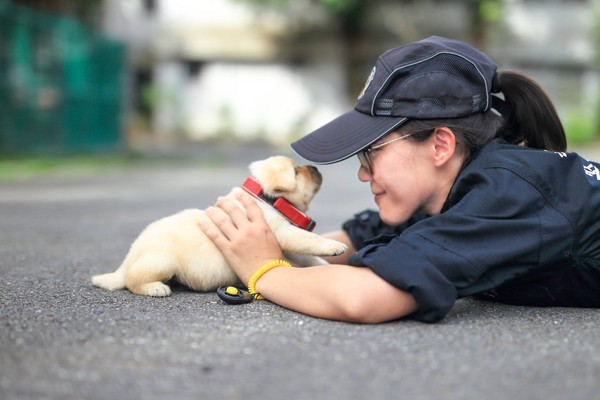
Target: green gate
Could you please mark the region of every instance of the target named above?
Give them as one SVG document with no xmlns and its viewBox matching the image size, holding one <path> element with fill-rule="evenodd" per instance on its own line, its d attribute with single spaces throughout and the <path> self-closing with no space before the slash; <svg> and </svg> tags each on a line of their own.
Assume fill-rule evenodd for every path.
<svg viewBox="0 0 600 400">
<path fill-rule="evenodd" d="M 0 155 L 29 154 L 57 154 L 108 151 L 121 148 L 123 140 L 123 100 L 126 52 L 123 44 L 106 38 L 71 19 L 34 11 L 22 6 L 18 6 L 5 0 L 0 0 Z"/>
</svg>

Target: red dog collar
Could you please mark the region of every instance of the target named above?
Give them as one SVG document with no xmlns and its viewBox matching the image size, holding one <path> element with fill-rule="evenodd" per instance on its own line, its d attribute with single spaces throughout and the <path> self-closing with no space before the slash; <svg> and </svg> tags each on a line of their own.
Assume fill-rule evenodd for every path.
<svg viewBox="0 0 600 400">
<path fill-rule="evenodd" d="M 290 222 L 296 226 L 305 230 L 310 231 L 314 229 L 316 222 L 302 212 L 287 200 L 282 197 L 276 198 L 271 197 L 265 194 L 261 185 L 254 177 L 250 176 L 243 182 L 243 189 L 263 201 L 271 205 L 283 215 Z"/>
</svg>

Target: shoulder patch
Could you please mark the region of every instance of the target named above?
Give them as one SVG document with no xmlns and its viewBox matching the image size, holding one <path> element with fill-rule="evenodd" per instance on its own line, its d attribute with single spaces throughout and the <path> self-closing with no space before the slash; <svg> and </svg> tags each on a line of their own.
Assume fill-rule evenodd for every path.
<svg viewBox="0 0 600 400">
<path fill-rule="evenodd" d="M 595 177 L 597 179 L 596 180 L 600 181 L 600 171 L 594 164 L 590 163 L 588 165 L 584 165 L 583 169 L 586 175 L 591 177 Z"/>
</svg>

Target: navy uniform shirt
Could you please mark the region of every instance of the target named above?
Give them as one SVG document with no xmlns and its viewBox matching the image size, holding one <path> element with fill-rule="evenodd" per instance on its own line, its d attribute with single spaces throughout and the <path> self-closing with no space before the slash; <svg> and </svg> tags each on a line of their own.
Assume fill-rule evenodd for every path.
<svg viewBox="0 0 600 400">
<path fill-rule="evenodd" d="M 370 267 L 374 272 L 393 285 L 412 294 L 419 305 L 419 311 L 410 317 L 427 322 L 439 321 L 448 313 L 457 298 L 481 293 L 517 304 L 600 307 L 600 165 L 586 160 L 574 153 L 558 153 L 511 145 L 496 139 L 484 148 L 476 158 L 458 176 L 439 215 L 427 217 L 418 214 L 401 226 L 392 227 L 384 225 L 374 213 L 363 213 L 343 226 L 359 251 L 350 259 L 350 265 Z M 369 242 L 362 242 L 370 236 L 376 236 Z"/>
</svg>

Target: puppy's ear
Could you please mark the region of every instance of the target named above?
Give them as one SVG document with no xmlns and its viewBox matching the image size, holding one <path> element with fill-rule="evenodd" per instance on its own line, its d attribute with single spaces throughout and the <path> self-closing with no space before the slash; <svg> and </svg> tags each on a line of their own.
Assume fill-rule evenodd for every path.
<svg viewBox="0 0 600 400">
<path fill-rule="evenodd" d="M 264 160 L 251 163 L 249 168 L 251 173 L 261 184 L 264 190 L 267 195 L 275 196 L 295 190 L 296 186 L 296 174 L 294 162 L 286 157 L 280 156 L 275 156 Z"/>
</svg>

